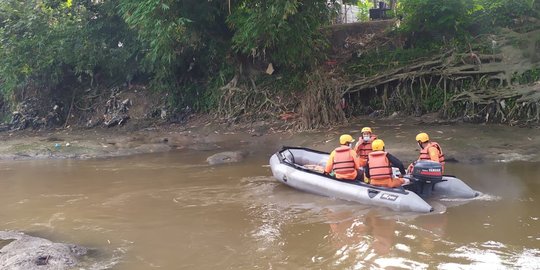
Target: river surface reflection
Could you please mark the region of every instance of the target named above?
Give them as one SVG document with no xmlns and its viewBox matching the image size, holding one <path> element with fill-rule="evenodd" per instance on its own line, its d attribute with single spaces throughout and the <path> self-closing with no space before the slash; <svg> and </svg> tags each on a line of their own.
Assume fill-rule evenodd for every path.
<svg viewBox="0 0 540 270">
<path fill-rule="evenodd" d="M 425 215 L 398 213 L 382 208 L 376 208 L 300 192 L 274 181 L 267 166 L 269 153 L 254 155 L 243 163 L 221 166 L 207 166 L 205 160 L 212 152 L 187 151 L 182 152 L 104 160 L 76 161 L 69 160 L 1 162 L 0 230 L 17 230 L 56 241 L 83 245 L 93 250 L 84 261 L 83 269 L 388 269 L 396 268 L 427 269 L 540 269 L 540 212 L 537 207 L 540 200 L 540 164 L 527 162 L 480 164 L 474 165 L 448 164 L 447 172 L 457 175 L 483 194 L 476 200 L 432 202 L 441 205 L 436 213 Z"/>
</svg>

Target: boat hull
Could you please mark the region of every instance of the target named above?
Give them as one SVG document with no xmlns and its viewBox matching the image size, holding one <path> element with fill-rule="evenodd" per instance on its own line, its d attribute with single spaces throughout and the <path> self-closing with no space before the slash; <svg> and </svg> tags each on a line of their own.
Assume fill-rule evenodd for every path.
<svg viewBox="0 0 540 270">
<path fill-rule="evenodd" d="M 329 155 L 326 153 L 304 148 L 285 147 L 270 158 L 270 166 L 275 179 L 287 185 L 300 190 L 311 193 L 360 203 L 370 205 L 387 207 L 396 211 L 415 212 L 427 213 L 433 211 L 433 207 L 417 194 L 402 187 L 398 188 L 392 188 L 378 187 L 363 183 L 343 181 L 340 181 L 307 168 L 306 165 L 324 166 Z M 465 198 L 473 198 L 478 194 L 458 178 L 447 176 L 444 181 L 436 184 L 431 192 L 432 196 L 441 196 Z"/>
</svg>

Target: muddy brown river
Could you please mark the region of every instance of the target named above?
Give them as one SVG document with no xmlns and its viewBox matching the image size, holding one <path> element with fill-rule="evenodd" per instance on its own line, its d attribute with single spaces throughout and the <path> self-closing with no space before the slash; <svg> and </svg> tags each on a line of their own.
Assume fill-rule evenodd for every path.
<svg viewBox="0 0 540 270">
<path fill-rule="evenodd" d="M 475 200 L 432 202 L 446 206 L 431 214 L 419 215 L 395 212 L 301 192 L 274 181 L 267 165 L 271 151 L 265 148 L 242 163 L 220 166 L 208 166 L 204 159 L 215 152 L 192 150 L 122 158 L 82 161 L 67 160 L 15 161 L 1 161 L 0 230 L 17 230 L 59 242 L 75 243 L 92 249 L 89 255 L 83 262 L 81 269 L 384 269 L 540 269 L 540 163 L 519 161 L 507 163 L 497 162 L 470 165 L 459 163 L 447 164 L 447 172 L 458 176 L 483 194 Z"/>
</svg>

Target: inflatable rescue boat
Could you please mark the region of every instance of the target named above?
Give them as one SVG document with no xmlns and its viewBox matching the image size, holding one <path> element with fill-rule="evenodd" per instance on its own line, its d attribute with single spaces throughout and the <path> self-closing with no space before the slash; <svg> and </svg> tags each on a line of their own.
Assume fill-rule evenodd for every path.
<svg viewBox="0 0 540 270">
<path fill-rule="evenodd" d="M 270 166 L 274 177 L 279 181 L 287 185 L 300 190 L 312 193 L 375 206 L 385 206 L 397 211 L 407 211 L 427 213 L 433 211 L 433 207 L 424 199 L 435 197 L 461 198 L 465 199 L 477 197 L 479 193 L 472 189 L 462 181 L 454 176 L 442 175 L 442 169 L 440 164 L 432 161 L 420 161 L 416 163 L 412 175 L 403 176 L 411 180 L 409 184 L 396 188 L 379 187 L 358 181 L 340 181 L 323 173 L 323 169 L 329 156 L 327 153 L 300 147 L 284 147 L 270 158 Z"/>
</svg>

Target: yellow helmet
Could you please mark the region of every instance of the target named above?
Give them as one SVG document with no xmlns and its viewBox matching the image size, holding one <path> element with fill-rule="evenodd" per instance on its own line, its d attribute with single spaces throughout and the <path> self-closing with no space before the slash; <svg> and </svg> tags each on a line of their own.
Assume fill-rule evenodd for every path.
<svg viewBox="0 0 540 270">
<path fill-rule="evenodd" d="M 351 135 L 347 134 L 343 134 L 342 136 L 341 134 L 339 141 L 340 139 L 340 144 L 343 145 L 348 144 L 346 143 L 351 143 L 355 141 Z"/>
<path fill-rule="evenodd" d="M 380 139 L 377 139 L 372 142 L 372 150 L 375 151 L 382 151 L 385 146 L 384 141 Z"/>
<path fill-rule="evenodd" d="M 361 133 L 363 133 L 367 132 L 372 133 L 372 129 L 369 127 L 364 127 L 363 129 L 362 127 Z"/>
<path fill-rule="evenodd" d="M 428 141 L 429 141 L 429 137 L 427 133 L 419 133 L 416 137 L 416 141 L 419 142 L 424 143 Z"/>
</svg>

